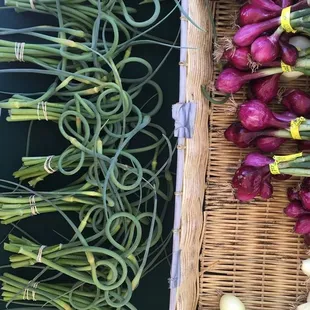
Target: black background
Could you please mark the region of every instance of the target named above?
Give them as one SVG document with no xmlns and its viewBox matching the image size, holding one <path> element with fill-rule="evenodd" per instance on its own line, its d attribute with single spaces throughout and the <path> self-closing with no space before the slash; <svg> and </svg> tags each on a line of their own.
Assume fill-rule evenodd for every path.
<svg viewBox="0 0 310 310">
<path fill-rule="evenodd" d="M 9 123 L 5 120 L 7 112 L 3 109 L 0 119 L 0 179 L 13 180 L 12 173 L 21 167 L 21 157 L 25 155 L 27 134 L 29 122 Z M 165 262 L 142 280 L 139 287 L 134 294 L 132 302 L 139 310 L 168 309 L 169 297 L 168 280 L 170 266 Z M 171 105 L 178 101 L 178 73 L 179 50 L 175 48 L 165 63 L 154 78 L 162 87 L 164 94 L 164 106 L 158 115 L 154 117 L 153 122 L 161 124 L 170 134 L 174 126 L 171 117 Z M 47 214 L 24 220 L 18 225 L 42 244 L 52 244 L 63 241 L 54 230 L 68 237 L 71 232 L 66 223 L 58 214 Z M 42 121 L 34 123 L 31 137 L 30 156 L 37 156 L 58 154 L 67 147 L 67 143 L 60 135 L 56 124 L 49 122 Z M 0 92 L 34 92 L 45 91 L 54 78 L 45 75 L 25 74 L 2 74 L 0 69 Z M 29 12 L 17 13 L 13 10 L 0 10 L 0 27 L 21 28 L 36 25 L 52 25 L 57 23 L 51 16 Z M 179 12 L 177 8 L 172 15 L 151 33 L 156 36 L 173 41 L 179 29 Z M 153 67 L 157 66 L 169 48 L 156 45 L 142 45 L 133 49 L 134 54 L 149 60 Z M 49 190 L 58 188 L 68 183 L 68 179 L 56 173 L 37 186 L 37 190 Z M 151 4 L 137 6 L 139 1 L 127 1 L 127 5 L 138 7 L 139 11 L 135 16 L 135 20 L 145 20 L 151 13 L 153 8 Z M 164 224 L 165 232 L 171 231 L 173 216 L 173 202 L 170 207 Z M 162 10 L 161 17 L 165 16 L 175 5 L 174 1 L 161 1 Z M 27 278 L 33 276 L 33 270 L 20 269 L 16 271 L 6 270 Z M 8 255 L 0 245 L 0 265 L 8 265 Z M 4 239 L 13 226 L 0 225 L 0 240 Z M 8 64 L 0 63 L 0 68 L 12 68 L 27 67 L 27 64 L 13 63 Z M 19 36 L 11 37 L 7 36 L 0 39 L 29 42 L 29 37 Z M 8 95 L 0 94 L 0 100 L 10 97 Z M 5 309 L 5 304 L 0 302 L 0 309 Z M 15 229 L 13 234 L 20 235 Z M 168 250 L 171 252 L 171 244 Z M 11 304 L 10 309 L 15 308 Z"/>
</svg>

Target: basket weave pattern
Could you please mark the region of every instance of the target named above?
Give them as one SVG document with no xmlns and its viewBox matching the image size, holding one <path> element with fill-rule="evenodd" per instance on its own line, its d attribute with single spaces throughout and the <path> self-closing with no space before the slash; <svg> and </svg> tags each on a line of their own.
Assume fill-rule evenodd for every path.
<svg viewBox="0 0 310 310">
<path fill-rule="evenodd" d="M 247 310 L 266 309 L 288 310 L 305 299 L 305 294 L 307 290 L 306 279 L 300 269 L 301 260 L 307 257 L 306 250 L 302 238 L 292 232 L 295 222 L 283 215 L 283 208 L 287 205 L 286 190 L 288 186 L 296 186 L 300 180 L 296 178 L 286 181 L 273 181 L 274 189 L 273 198 L 266 202 L 258 199 L 249 203 L 238 203 L 234 198 L 230 184 L 232 178 L 241 161 L 250 150 L 241 150 L 223 138 L 223 132 L 236 118 L 232 103 L 223 105 L 212 105 L 210 113 L 209 126 L 209 157 L 206 184 L 206 191 L 204 211 L 204 225 L 202 251 L 200 262 L 200 280 L 199 309 L 218 310 L 218 291 L 235 294 L 243 300 Z M 232 25 L 238 6 L 237 1 L 222 0 L 209 2 L 214 13 L 218 38 L 231 37 L 235 31 Z M 307 79 L 302 78 L 292 82 L 289 86 L 309 91 L 309 83 Z M 296 143 L 286 143 L 276 154 L 288 154 L 297 152 Z M 246 100 L 246 88 L 234 96 L 234 101 L 239 104 Z M 276 102 L 271 107 L 276 111 L 282 107 Z M 219 70 L 215 69 L 213 79 L 217 76 Z"/>
</svg>

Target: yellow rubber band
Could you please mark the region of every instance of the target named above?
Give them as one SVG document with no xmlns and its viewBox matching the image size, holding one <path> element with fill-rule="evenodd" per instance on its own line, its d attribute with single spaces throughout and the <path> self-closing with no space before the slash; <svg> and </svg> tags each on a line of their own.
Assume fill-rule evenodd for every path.
<svg viewBox="0 0 310 310">
<path fill-rule="evenodd" d="M 291 7 L 287 7 L 283 9 L 281 13 L 281 25 L 284 30 L 289 33 L 291 32 L 294 33 L 297 31 L 293 29 L 291 25 L 290 20 Z"/>
<path fill-rule="evenodd" d="M 303 153 L 301 152 L 299 153 L 298 153 L 282 156 L 273 156 L 273 159 L 278 163 L 290 161 L 294 160 L 303 156 Z"/>
<path fill-rule="evenodd" d="M 281 174 L 279 170 L 278 164 L 275 160 L 275 162 L 271 164 L 269 164 L 269 167 L 271 174 L 275 175 L 280 174 Z"/>
<path fill-rule="evenodd" d="M 290 126 L 290 132 L 293 139 L 297 140 L 301 140 L 301 138 L 299 130 L 300 126 L 306 119 L 303 117 L 299 117 L 291 121 Z"/>
<path fill-rule="evenodd" d="M 291 161 L 296 159 L 300 157 L 302 157 L 303 153 L 301 152 L 299 153 L 289 155 L 281 156 L 275 156 L 272 158 L 276 161 L 273 162 L 275 163 L 269 164 L 270 173 L 274 175 L 281 174 L 281 173 L 278 166 L 279 163 L 284 162 Z"/>
<path fill-rule="evenodd" d="M 282 60 L 281 63 L 281 67 L 283 72 L 289 72 L 293 71 L 293 68 L 289 65 L 285 64 Z"/>
</svg>

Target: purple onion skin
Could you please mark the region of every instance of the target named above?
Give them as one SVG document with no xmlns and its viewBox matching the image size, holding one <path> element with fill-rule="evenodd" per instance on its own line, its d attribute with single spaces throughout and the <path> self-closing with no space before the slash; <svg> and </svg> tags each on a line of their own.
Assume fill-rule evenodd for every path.
<svg viewBox="0 0 310 310">
<path fill-rule="evenodd" d="M 274 162 L 274 160 L 264 155 L 257 152 L 252 152 L 246 156 L 242 164 L 242 165 L 256 167 L 263 167 L 268 165 Z"/>
<path fill-rule="evenodd" d="M 293 218 L 297 218 L 301 217 L 301 216 L 306 214 L 310 214 L 310 212 L 306 210 L 302 207 L 302 203 L 300 201 L 296 200 L 294 201 L 289 203 L 287 207 L 285 208 L 284 209 L 284 213 L 289 217 Z"/>
<path fill-rule="evenodd" d="M 258 169 L 256 167 L 248 166 L 241 166 L 236 172 L 232 182 L 233 188 L 237 189 L 241 194 L 250 195 L 255 195 L 252 197 L 254 197 L 260 193 L 261 184 L 263 180 L 262 181 L 262 176 Z"/>
<path fill-rule="evenodd" d="M 228 127 L 225 132 L 224 135 L 227 140 L 233 143 L 240 148 L 246 148 L 254 146 L 258 147 L 261 151 L 266 152 L 273 152 L 277 150 L 286 140 L 286 139 L 270 136 L 265 136 L 274 134 L 272 131 L 265 132 L 263 131 L 259 132 L 255 132 L 249 131 L 243 127 L 240 122 L 235 122 Z"/>
<path fill-rule="evenodd" d="M 216 89 L 224 93 L 235 93 L 241 89 L 241 87 L 247 82 L 242 77 L 246 74 L 234 68 L 228 68 L 224 70 L 219 74 L 219 75 L 216 82 Z"/>
<path fill-rule="evenodd" d="M 299 193 L 300 198 L 302 202 L 304 208 L 308 210 L 310 210 L 310 191 L 306 189 L 301 189 Z"/>
<path fill-rule="evenodd" d="M 250 25 L 246 25 L 240 28 L 236 33 L 233 40 L 236 45 L 241 46 L 249 46 L 253 43 L 255 39 L 261 35 L 264 31 L 267 31 L 272 30 L 276 28 L 280 25 L 280 19 L 281 18 L 278 17 L 258 23 L 255 23 Z"/>
<path fill-rule="evenodd" d="M 273 187 L 271 183 L 267 181 L 263 182 L 263 183 L 261 187 L 260 195 L 263 199 L 267 199 L 266 200 L 271 198 L 273 193 Z"/>
<path fill-rule="evenodd" d="M 258 23 L 263 21 L 268 20 L 279 15 L 278 12 L 276 12 L 268 11 L 252 5 L 253 4 L 244 4 L 246 5 L 242 6 L 239 12 L 239 19 L 238 21 L 240 26 L 243 26 L 255 23 Z"/>
<path fill-rule="evenodd" d="M 253 96 L 257 99 L 265 103 L 270 103 L 273 99 L 277 97 L 278 92 L 279 88 L 279 81 L 281 74 L 276 74 L 269 76 L 250 81 L 250 90 Z"/>
<path fill-rule="evenodd" d="M 282 8 L 283 8 L 293 5 L 294 1 L 292 0 L 282 0 Z"/>
<path fill-rule="evenodd" d="M 224 52 L 223 57 L 225 59 L 230 62 L 233 66 L 234 67 L 240 70 L 244 71 L 249 70 L 249 67 L 248 62 L 249 64 L 250 48 L 248 47 L 239 47 L 234 50 L 228 50 Z"/>
<path fill-rule="evenodd" d="M 302 140 L 298 141 L 298 150 L 301 151 L 309 151 L 310 149 L 310 141 L 300 141 Z"/>
<path fill-rule="evenodd" d="M 307 178 L 304 178 L 301 184 L 301 188 L 306 190 L 310 191 L 310 179 L 309 177 L 305 177 Z"/>
<path fill-rule="evenodd" d="M 272 113 L 269 109 L 266 104 L 258 100 L 251 100 L 244 103 L 239 107 L 238 116 L 240 121 L 244 128 L 248 129 L 250 131 L 259 131 L 263 130 L 267 128 L 287 128 L 289 125 L 289 123 L 280 121 L 275 118 Z"/>
<path fill-rule="evenodd" d="M 226 130 L 224 134 L 225 138 L 229 141 L 233 142 L 234 144 L 240 148 L 246 148 L 252 146 L 257 136 L 256 133 L 250 132 L 243 127 L 240 122 L 236 122 L 236 123 L 231 124 Z"/>
<path fill-rule="evenodd" d="M 246 202 L 251 200 L 255 198 L 258 194 L 258 193 L 253 192 L 247 193 L 249 192 L 245 192 L 241 189 L 237 189 L 235 193 L 235 197 L 241 202 Z"/>
<path fill-rule="evenodd" d="M 280 37 L 280 42 L 287 43 L 289 43 L 290 38 L 295 34 L 291 33 L 283 32 Z"/>
<path fill-rule="evenodd" d="M 290 121 L 295 119 L 296 117 L 297 119 L 297 115 L 291 112 L 287 111 L 280 113 L 278 113 L 272 112 L 275 118 L 281 121 L 286 122 L 290 122 Z"/>
<path fill-rule="evenodd" d="M 304 237 L 304 241 L 305 245 L 309 247 L 310 245 L 310 234 L 305 234 Z"/>
<path fill-rule="evenodd" d="M 301 184 L 299 194 L 300 199 L 302 202 L 303 206 L 305 209 L 310 210 L 310 178 L 304 178 Z"/>
<path fill-rule="evenodd" d="M 279 12 L 281 12 L 282 8 L 274 3 L 272 0 L 251 0 L 250 3 L 254 6 L 270 11 Z"/>
<path fill-rule="evenodd" d="M 303 91 L 298 89 L 292 89 L 285 92 L 282 99 L 282 103 L 288 110 L 292 112 L 298 116 L 309 116 L 310 114 L 310 95 Z"/>
<path fill-rule="evenodd" d="M 262 36 L 258 38 L 252 43 L 251 48 L 251 53 L 253 60 L 261 64 L 269 63 L 275 60 L 279 55 L 280 51 L 279 40 L 275 38 L 271 35 L 272 36 Z"/>
<path fill-rule="evenodd" d="M 310 215 L 306 215 L 308 214 L 304 215 L 301 215 L 303 216 L 299 217 L 295 225 L 294 229 L 295 233 L 304 235 L 305 234 L 309 234 L 310 232 Z"/>
<path fill-rule="evenodd" d="M 287 197 L 290 202 L 301 199 L 299 197 L 299 190 L 295 188 L 290 187 L 290 188 L 287 189 Z"/>
<path fill-rule="evenodd" d="M 264 188 L 264 182 L 269 182 L 270 178 L 270 172 L 268 166 L 261 167 L 259 168 L 251 166 L 242 165 L 236 172 L 233 178 L 232 182 L 232 186 L 236 191 L 235 195 L 238 200 L 243 201 L 248 201 L 261 194 L 265 195 L 265 194 L 269 193 L 270 189 Z M 265 191 L 262 194 L 262 189 Z"/>
<path fill-rule="evenodd" d="M 279 43 L 280 47 L 280 52 L 281 58 L 284 63 L 288 65 L 293 66 L 295 65 L 298 58 L 298 53 L 299 55 L 297 48 L 291 44 L 285 43 L 284 43 L 280 41 Z"/>
<path fill-rule="evenodd" d="M 255 140 L 255 144 L 257 148 L 264 152 L 273 152 L 279 149 L 282 144 L 286 141 L 286 139 L 275 137 L 260 137 Z"/>
</svg>

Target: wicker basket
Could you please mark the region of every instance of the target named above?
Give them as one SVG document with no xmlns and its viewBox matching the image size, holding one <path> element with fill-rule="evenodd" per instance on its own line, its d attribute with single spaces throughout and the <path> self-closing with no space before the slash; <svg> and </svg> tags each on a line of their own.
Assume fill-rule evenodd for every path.
<svg viewBox="0 0 310 310">
<path fill-rule="evenodd" d="M 223 132 L 236 117 L 231 105 L 211 105 L 201 95 L 200 86 L 208 84 L 215 79 L 218 72 L 212 58 L 214 41 L 213 26 L 213 18 L 209 18 L 210 14 L 214 17 L 217 39 L 224 37 L 232 37 L 234 17 L 239 7 L 237 1 L 229 0 L 208 1 L 204 0 L 183 0 L 182 6 L 187 13 L 205 32 L 201 31 L 191 23 L 182 18 L 182 45 L 191 48 L 182 50 L 181 57 L 180 102 L 194 102 L 196 106 L 196 115 L 193 138 L 189 139 L 179 138 L 178 169 L 178 176 L 174 232 L 174 253 L 172 272 L 170 310 L 214 309 L 218 310 L 219 292 L 234 293 L 243 300 L 247 310 L 266 309 L 290 310 L 305 300 L 307 291 L 306 278 L 300 270 L 300 263 L 307 255 L 303 240 L 291 231 L 295 223 L 283 214 L 283 208 L 287 205 L 286 191 L 287 187 L 297 185 L 300 180 L 296 178 L 283 182 L 274 182 L 274 197 L 267 202 L 257 199 L 249 203 L 238 203 L 234 198 L 230 183 L 235 170 L 239 167 L 241 159 L 251 150 L 240 150 L 224 139 Z M 309 91 L 309 80 L 302 78 L 290 83 L 290 87 L 296 87 Z M 276 154 L 296 153 L 296 144 L 287 143 Z M 245 88 L 233 97 L 238 105 L 246 99 L 246 88 Z M 280 108 L 276 101 L 272 107 L 275 111 Z"/>
</svg>

